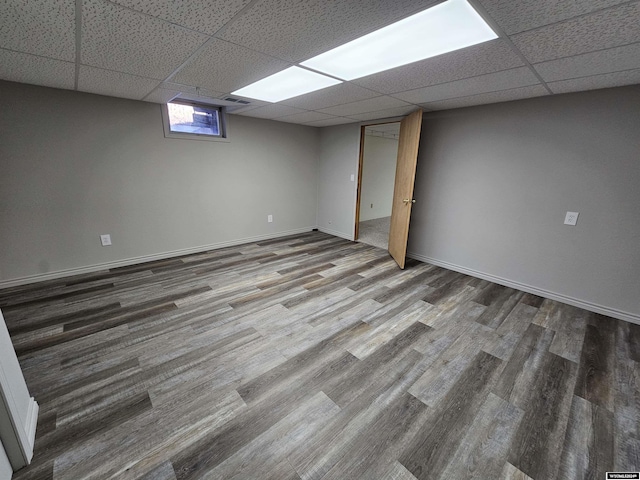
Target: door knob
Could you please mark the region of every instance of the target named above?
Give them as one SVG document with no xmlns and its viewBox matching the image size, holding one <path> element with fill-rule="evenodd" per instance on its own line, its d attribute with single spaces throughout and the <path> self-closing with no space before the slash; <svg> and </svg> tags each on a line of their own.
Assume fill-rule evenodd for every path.
<svg viewBox="0 0 640 480">
<path fill-rule="evenodd" d="M 409 204 L 410 203 L 415 204 L 416 202 L 416 200 L 414 199 L 403 199 L 403 201 L 405 204 Z"/>
</svg>

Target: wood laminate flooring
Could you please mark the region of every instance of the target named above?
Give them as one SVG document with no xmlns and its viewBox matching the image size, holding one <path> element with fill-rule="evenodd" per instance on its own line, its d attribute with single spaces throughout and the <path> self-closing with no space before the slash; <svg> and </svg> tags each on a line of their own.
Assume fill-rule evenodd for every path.
<svg viewBox="0 0 640 480">
<path fill-rule="evenodd" d="M 31 393 L 41 405 L 33 464 L 15 474 L 14 479 L 396 479 L 605 479 L 605 471 L 637 471 L 640 467 L 640 327 L 413 260 L 401 272 L 384 250 L 322 234 L 309 233 L 0 291 L 0 302 Z"/>
</svg>

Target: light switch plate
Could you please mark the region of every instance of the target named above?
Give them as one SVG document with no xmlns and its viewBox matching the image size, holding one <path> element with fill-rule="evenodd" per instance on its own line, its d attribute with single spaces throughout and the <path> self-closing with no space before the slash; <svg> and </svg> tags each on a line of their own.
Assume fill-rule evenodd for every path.
<svg viewBox="0 0 640 480">
<path fill-rule="evenodd" d="M 353 182 L 355 181 L 355 176 L 356 175 L 352 174 L 350 176 L 350 181 Z"/>
<path fill-rule="evenodd" d="M 104 234 L 100 236 L 102 246 L 108 246 L 112 245 L 110 234 Z"/>
<path fill-rule="evenodd" d="M 567 212 L 565 218 L 564 224 L 567 225 L 576 225 L 579 213 L 580 212 Z"/>
</svg>

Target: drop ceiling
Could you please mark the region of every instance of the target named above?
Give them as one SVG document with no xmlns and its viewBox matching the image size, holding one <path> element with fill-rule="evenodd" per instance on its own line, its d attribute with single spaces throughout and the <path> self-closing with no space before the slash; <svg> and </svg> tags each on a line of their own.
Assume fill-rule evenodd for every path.
<svg viewBox="0 0 640 480">
<path fill-rule="evenodd" d="M 232 91 L 436 4 L 439 0 L 3 0 L 0 4 L 0 79 L 158 103 L 165 103 L 180 94 L 212 101 L 229 97 Z M 233 113 L 319 127 L 402 116 L 417 108 L 439 110 L 640 83 L 640 0 L 469 0 L 500 36 L 495 40 L 341 84 L 274 104 L 251 100 L 247 106 L 230 103 Z"/>
</svg>

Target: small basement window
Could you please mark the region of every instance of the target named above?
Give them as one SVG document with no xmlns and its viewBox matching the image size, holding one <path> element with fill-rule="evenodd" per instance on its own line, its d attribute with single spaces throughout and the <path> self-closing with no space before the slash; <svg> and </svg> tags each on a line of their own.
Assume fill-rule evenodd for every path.
<svg viewBox="0 0 640 480">
<path fill-rule="evenodd" d="M 189 138 L 199 140 L 221 140 L 226 139 L 224 108 L 217 106 L 185 101 L 172 101 L 162 107 L 164 125 L 165 137 L 176 138 Z"/>
</svg>

